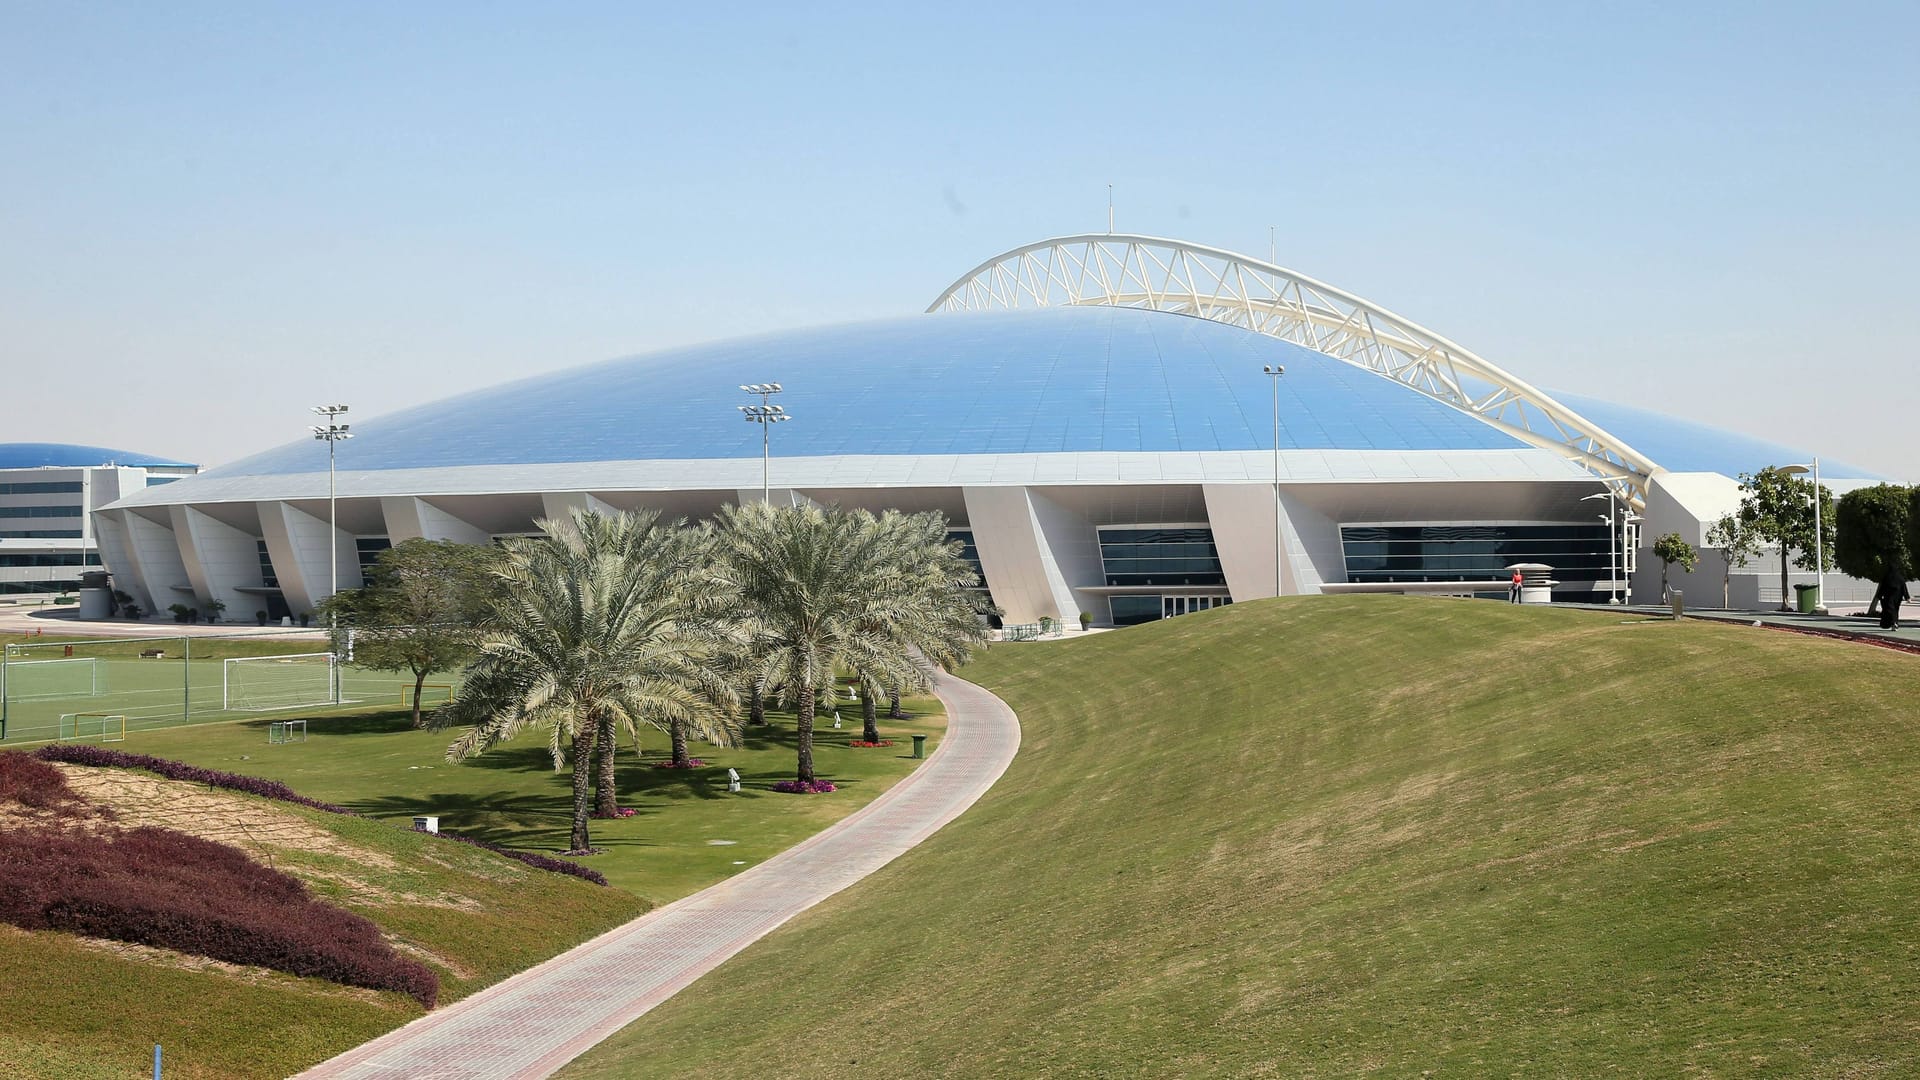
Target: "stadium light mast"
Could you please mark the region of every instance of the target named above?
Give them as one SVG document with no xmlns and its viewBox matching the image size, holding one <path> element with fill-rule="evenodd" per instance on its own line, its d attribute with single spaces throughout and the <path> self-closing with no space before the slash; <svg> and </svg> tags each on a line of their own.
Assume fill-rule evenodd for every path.
<svg viewBox="0 0 1920 1080">
<path fill-rule="evenodd" d="M 338 565 L 335 460 L 337 442 L 352 438 L 347 424 L 335 422 L 350 409 L 345 403 L 312 407 L 312 411 L 326 418 L 326 424 L 311 426 L 314 439 L 328 443 L 329 463 L 329 502 L 330 598 L 337 593 Z M 337 616 L 330 612 L 329 629 L 333 629 Z"/>
<path fill-rule="evenodd" d="M 762 432 L 763 442 L 763 505 L 770 505 L 769 471 L 770 467 L 770 448 L 769 425 L 792 419 L 781 406 L 768 404 L 772 395 L 783 391 L 781 383 L 759 383 L 755 384 L 741 384 L 739 388 L 746 393 L 760 396 L 762 402 L 758 405 L 737 406 L 746 421 L 758 423 Z"/>
<path fill-rule="evenodd" d="M 1608 564 L 1609 584 L 1609 604 L 1620 604 L 1619 583 L 1616 573 L 1615 536 L 1614 527 L 1617 498 L 1610 484 L 1606 491 L 1582 497 L 1581 501 L 1589 501 L 1604 498 L 1608 500 L 1608 514 L 1602 519 L 1607 522 L 1609 545 L 1609 560 Z"/>
<path fill-rule="evenodd" d="M 1812 497 L 1814 510 L 1816 541 L 1816 601 L 1814 612 L 1818 614 L 1828 614 L 1829 610 L 1824 602 L 1824 558 L 1819 474 L 1817 456 L 1810 465 L 1793 465 L 1783 466 L 1780 471 L 1791 474 L 1811 473 L 1813 485 Z M 1786 598 L 1782 597 L 1783 610 L 1786 606 Z"/>
<path fill-rule="evenodd" d="M 1285 373 L 1284 365 L 1265 365 L 1262 370 L 1270 379 L 1272 386 L 1273 418 L 1273 452 L 1272 457 L 1274 508 L 1276 529 L 1275 546 L 1275 574 L 1274 595 L 1277 599 L 1282 592 L 1283 527 L 1280 492 L 1280 419 L 1278 390 L 1280 379 Z"/>
</svg>

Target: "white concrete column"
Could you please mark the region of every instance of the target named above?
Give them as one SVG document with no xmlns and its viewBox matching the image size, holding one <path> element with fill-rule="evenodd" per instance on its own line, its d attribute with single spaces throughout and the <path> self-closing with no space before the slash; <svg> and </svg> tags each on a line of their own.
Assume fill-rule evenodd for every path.
<svg viewBox="0 0 1920 1080">
<path fill-rule="evenodd" d="M 134 603 L 147 611 L 154 611 L 153 596 L 132 553 L 130 537 L 122 516 L 127 511 L 113 510 L 93 513 L 94 529 L 104 567 L 112 574 L 112 587 L 132 597 Z"/>
<path fill-rule="evenodd" d="M 491 542 L 491 536 L 485 531 L 451 514 L 421 497 L 387 497 L 380 500 L 386 528 L 391 543 L 397 546 L 408 539 L 423 539 L 485 545 Z"/>
<path fill-rule="evenodd" d="M 179 538 L 181 557 L 198 604 L 219 599 L 236 619 L 250 613 L 258 605 L 249 606 L 255 599 L 237 591 L 242 586 L 259 587 L 262 583 L 256 538 L 193 507 L 176 505 L 169 508 L 174 534 Z"/>
<path fill-rule="evenodd" d="M 333 579 L 329 572 L 329 556 L 331 550 L 340 589 L 360 588 L 363 583 L 354 536 L 337 529 L 330 545 L 328 522 L 282 501 L 257 503 L 263 535 L 281 592 L 290 612 L 297 616 L 311 611 L 328 596 Z"/>
<path fill-rule="evenodd" d="M 1090 522 L 1023 487 L 964 487 L 968 519 L 989 589 L 1008 623 L 1033 623 L 1046 616 L 1070 622 L 1084 609 L 1104 624 L 1111 615 L 1102 595 L 1078 591 L 1102 583 L 1097 534 Z"/>
<path fill-rule="evenodd" d="M 1203 484 L 1209 521 L 1231 594 L 1239 602 L 1275 596 L 1275 529 L 1284 529 L 1280 595 L 1318 594 L 1323 582 L 1345 580 L 1337 525 L 1283 489 L 1277 515 L 1271 483 Z"/>
<path fill-rule="evenodd" d="M 156 522 L 133 510 L 117 511 L 128 534 L 130 556 L 147 591 L 149 602 L 141 606 L 150 613 L 163 612 L 173 603 L 188 603 L 194 599 L 182 552 L 182 542 L 170 526 Z"/>
<path fill-rule="evenodd" d="M 777 507 L 790 507 L 816 505 L 814 501 L 801 491 L 792 488 L 772 487 L 767 491 L 767 499 L 770 505 Z M 762 492 L 759 487 L 736 489 L 736 505 L 743 506 L 758 503 L 762 500 Z"/>
<path fill-rule="evenodd" d="M 617 508 L 586 492 L 542 493 L 543 518 L 567 522 L 576 511 L 597 513 L 603 516 L 611 516 L 620 512 Z"/>
</svg>

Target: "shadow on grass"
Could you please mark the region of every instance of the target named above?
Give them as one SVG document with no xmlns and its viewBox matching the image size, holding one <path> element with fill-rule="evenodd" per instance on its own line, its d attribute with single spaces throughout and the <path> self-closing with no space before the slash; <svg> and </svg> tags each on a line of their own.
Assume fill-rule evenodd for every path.
<svg viewBox="0 0 1920 1080">
<path fill-rule="evenodd" d="M 571 836 L 572 808 L 570 798 L 532 795 L 437 793 L 417 797 L 383 796 L 349 802 L 347 808 L 375 818 L 404 818 L 428 814 L 439 816 L 442 830 L 507 847 L 550 853 L 568 848 Z M 589 826 L 596 847 L 644 848 L 658 846 L 639 837 L 609 835 L 604 822 L 594 821 Z"/>
</svg>

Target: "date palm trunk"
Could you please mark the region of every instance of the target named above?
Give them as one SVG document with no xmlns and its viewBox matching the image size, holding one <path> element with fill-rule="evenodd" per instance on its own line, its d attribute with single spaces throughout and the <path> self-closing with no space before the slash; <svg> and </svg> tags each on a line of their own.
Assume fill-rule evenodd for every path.
<svg viewBox="0 0 1920 1080">
<path fill-rule="evenodd" d="M 686 721 L 680 718 L 672 718 L 669 725 L 673 767 L 683 769 L 691 767 L 691 760 L 688 750 L 687 728 Z"/>
<path fill-rule="evenodd" d="M 618 812 L 617 782 L 615 770 L 616 762 L 616 740 L 613 715 L 604 711 L 597 721 L 596 801 L 594 815 L 603 818 L 611 818 Z"/>
<path fill-rule="evenodd" d="M 798 695 L 797 746 L 797 778 L 800 783 L 811 783 L 815 780 L 813 757 L 813 731 L 815 716 L 815 690 L 810 684 L 801 688 Z"/>
<path fill-rule="evenodd" d="M 877 692 L 862 685 L 860 695 L 863 708 L 863 741 L 872 742 L 881 741 L 877 726 Z"/>
<path fill-rule="evenodd" d="M 589 721 L 578 724 L 572 740 L 572 780 L 574 808 L 569 854 L 586 854 L 590 852 L 588 825 L 590 804 L 590 781 L 592 770 L 592 751 L 596 734 L 595 725 Z"/>
<path fill-rule="evenodd" d="M 901 694 L 897 687 L 889 690 L 889 708 L 888 715 L 890 719 L 901 720 L 907 718 L 901 708 Z"/>
<path fill-rule="evenodd" d="M 763 726 L 767 724 L 764 699 L 758 687 L 752 689 L 750 700 L 749 721 L 750 726 Z"/>
</svg>

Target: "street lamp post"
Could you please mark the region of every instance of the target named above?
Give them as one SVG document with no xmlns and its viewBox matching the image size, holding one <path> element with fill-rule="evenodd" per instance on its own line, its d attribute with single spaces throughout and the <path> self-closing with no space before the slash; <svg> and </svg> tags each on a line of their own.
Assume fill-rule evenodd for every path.
<svg viewBox="0 0 1920 1080">
<path fill-rule="evenodd" d="M 1814 610 L 1816 614 L 1828 614 L 1829 610 L 1824 601 L 1824 562 L 1823 529 L 1818 462 L 1817 456 L 1810 465 L 1790 465 L 1782 467 L 1780 471 L 1791 474 L 1802 474 L 1811 473 L 1813 485 L 1812 500 L 1814 509 L 1816 549 L 1816 604 Z M 1786 606 L 1786 599 L 1783 595 L 1783 610 Z"/>
<path fill-rule="evenodd" d="M 740 389 L 747 393 L 760 396 L 762 402 L 758 405 L 737 406 L 746 421 L 758 423 L 762 431 L 763 443 L 763 505 L 770 505 L 769 471 L 770 467 L 770 452 L 769 425 L 791 419 L 782 407 L 769 404 L 771 395 L 782 392 L 783 386 L 778 383 L 760 383 L 756 384 L 741 384 Z"/>
<path fill-rule="evenodd" d="M 1621 571 L 1624 582 L 1624 604 L 1631 606 L 1632 589 L 1631 574 L 1634 567 L 1630 556 L 1633 546 L 1633 526 L 1645 519 L 1641 516 L 1635 513 L 1629 508 L 1621 515 Z"/>
<path fill-rule="evenodd" d="M 1272 463 L 1275 528 L 1275 572 L 1274 597 L 1278 598 L 1282 594 L 1283 534 L 1283 519 L 1280 494 L 1280 418 L 1278 392 L 1280 379 L 1285 373 L 1284 365 L 1265 365 L 1262 370 L 1270 379 L 1272 387 L 1273 419 L 1273 444 Z"/>
<path fill-rule="evenodd" d="M 1616 497 L 1610 485 L 1605 492 L 1592 494 L 1582 497 L 1582 502 L 1603 498 L 1608 500 L 1608 514 L 1601 518 L 1607 523 L 1609 546 L 1608 574 L 1609 578 L 1609 604 L 1620 604 L 1616 557 L 1616 537 L 1614 529 L 1616 506 Z"/>
<path fill-rule="evenodd" d="M 352 438 L 348 424 L 335 422 L 350 409 L 345 403 L 312 407 L 312 411 L 326 419 L 326 424 L 311 427 L 315 440 L 327 442 L 329 458 L 329 567 L 330 577 L 329 598 L 337 594 L 338 574 L 336 484 L 335 458 L 337 443 Z M 336 629 L 337 615 L 329 611 L 329 632 Z M 334 697 L 337 701 L 338 679 L 333 680 Z"/>
</svg>

